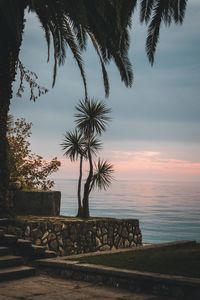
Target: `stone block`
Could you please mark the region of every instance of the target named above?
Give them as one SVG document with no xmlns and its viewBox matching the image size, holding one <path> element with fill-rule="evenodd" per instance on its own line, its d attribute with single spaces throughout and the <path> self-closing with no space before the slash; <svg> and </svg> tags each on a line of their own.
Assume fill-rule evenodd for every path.
<svg viewBox="0 0 200 300">
<path fill-rule="evenodd" d="M 61 193 L 58 191 L 43 191 L 39 192 L 31 191 L 26 191 L 16 190 L 14 193 L 13 202 L 14 210 L 16 214 L 23 215 L 39 215 L 58 216 L 60 212 L 60 205 Z"/>
</svg>

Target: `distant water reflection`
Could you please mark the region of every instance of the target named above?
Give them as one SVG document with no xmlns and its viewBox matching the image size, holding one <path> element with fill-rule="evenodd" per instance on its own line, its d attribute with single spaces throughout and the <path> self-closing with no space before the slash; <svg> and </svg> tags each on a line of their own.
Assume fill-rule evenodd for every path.
<svg viewBox="0 0 200 300">
<path fill-rule="evenodd" d="M 140 225 L 142 229 L 143 237 L 143 241 L 155 243 L 176 240 L 183 240 L 194 239 L 200 241 L 200 187 L 199 183 L 189 182 L 173 182 L 127 181 L 116 181 L 108 191 L 95 192 L 91 196 L 90 204 L 91 210 L 91 215 L 96 216 L 102 216 L 122 218 L 136 218 L 140 220 Z M 61 215 L 65 215 L 74 216 L 77 211 L 77 182 L 74 180 L 66 180 L 60 179 L 55 181 L 55 189 L 62 191 Z"/>
</svg>

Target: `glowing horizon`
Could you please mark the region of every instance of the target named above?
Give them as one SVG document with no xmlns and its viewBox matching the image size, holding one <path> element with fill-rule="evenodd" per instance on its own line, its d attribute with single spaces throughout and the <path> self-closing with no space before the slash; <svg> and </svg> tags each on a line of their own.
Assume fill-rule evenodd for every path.
<svg viewBox="0 0 200 300">
<path fill-rule="evenodd" d="M 115 172 L 114 176 L 118 179 L 166 179 L 189 180 L 200 180 L 200 162 L 193 162 L 188 160 L 171 158 L 165 158 L 164 153 L 151 151 L 138 151 L 134 152 L 120 151 L 110 151 L 107 153 L 107 158 L 114 166 Z M 55 178 L 75 179 L 78 177 L 79 167 L 79 162 L 71 162 L 69 159 L 61 157 L 62 158 L 58 158 L 61 162 L 61 167 L 58 173 L 51 176 Z M 86 177 L 88 168 L 87 162 L 84 162 L 83 172 Z"/>
</svg>

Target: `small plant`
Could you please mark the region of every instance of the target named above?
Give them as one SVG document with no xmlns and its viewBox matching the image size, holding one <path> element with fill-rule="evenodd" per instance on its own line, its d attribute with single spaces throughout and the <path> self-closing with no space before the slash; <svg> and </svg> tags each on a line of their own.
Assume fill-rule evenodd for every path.
<svg viewBox="0 0 200 300">
<path fill-rule="evenodd" d="M 7 135 L 9 146 L 9 160 L 10 166 L 11 182 L 19 182 L 23 189 L 37 189 L 48 190 L 53 187 L 54 181 L 47 179 L 49 175 L 58 170 L 60 163 L 55 156 L 50 162 L 45 161 L 42 156 L 37 155 L 31 152 L 29 139 L 32 133 L 31 132 L 32 123 L 28 123 L 24 118 L 18 119 L 14 121 L 13 117 L 10 116 L 8 122 L 8 131 Z"/>
<path fill-rule="evenodd" d="M 61 144 L 64 151 L 64 155 L 72 161 L 77 161 L 78 159 L 80 163 L 79 168 L 78 191 L 78 212 L 76 216 L 86 218 L 90 217 L 89 210 L 89 196 L 92 190 L 96 187 L 100 189 L 107 189 L 110 185 L 113 178 L 113 171 L 114 173 L 113 165 L 106 160 L 105 161 L 100 159 L 96 162 L 94 162 L 94 156 L 96 156 L 98 151 L 102 148 L 102 144 L 99 138 L 106 129 L 107 124 L 110 120 L 109 114 L 111 111 L 104 102 L 92 99 L 89 99 L 80 101 L 76 108 L 75 120 L 76 128 L 72 131 L 66 132 L 64 138 L 63 143 Z M 88 175 L 85 181 L 83 192 L 81 191 L 82 183 L 83 163 L 83 159 L 89 162 L 89 168 Z"/>
</svg>

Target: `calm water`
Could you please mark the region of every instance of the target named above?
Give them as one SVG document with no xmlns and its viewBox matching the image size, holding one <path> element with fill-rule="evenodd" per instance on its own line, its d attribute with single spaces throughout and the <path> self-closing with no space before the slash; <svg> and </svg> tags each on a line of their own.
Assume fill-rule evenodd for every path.
<svg viewBox="0 0 200 300">
<path fill-rule="evenodd" d="M 123 181 L 116 181 L 108 191 L 95 192 L 91 194 L 90 205 L 91 216 L 104 216 L 122 218 L 136 218 L 140 220 L 140 224 L 143 236 L 143 241 L 157 243 L 162 241 L 185 240 L 194 239 L 200 241 L 200 183 L 165 182 Z M 62 191 L 61 210 L 62 215 L 74 216 L 77 211 L 77 196 L 76 198 L 77 182 L 74 180 L 60 180 L 55 180 L 55 189 Z"/>
</svg>

